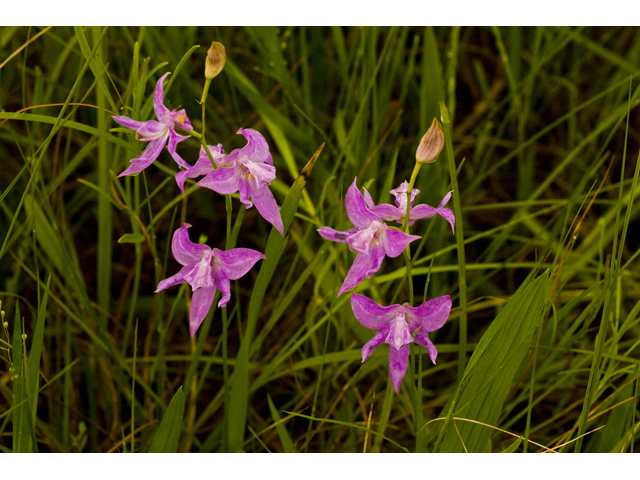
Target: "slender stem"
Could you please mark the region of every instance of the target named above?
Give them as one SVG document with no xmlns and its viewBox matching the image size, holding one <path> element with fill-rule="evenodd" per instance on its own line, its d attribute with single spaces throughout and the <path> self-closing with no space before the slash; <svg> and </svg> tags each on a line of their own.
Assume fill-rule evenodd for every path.
<svg viewBox="0 0 640 480">
<path fill-rule="evenodd" d="M 227 453 L 228 449 L 227 441 L 228 439 L 229 419 L 229 374 L 227 342 L 228 332 L 228 327 L 227 308 L 226 306 L 222 308 L 222 345 L 223 367 L 224 391 L 224 406 L 223 429 L 223 451 Z"/>
<path fill-rule="evenodd" d="M 203 111 L 204 110 L 204 106 L 208 92 L 210 84 L 212 79 L 208 78 L 206 78 L 205 83 L 203 90 L 202 99 L 201 97 L 200 103 L 203 107 Z M 203 132 L 204 130 L 204 122 L 203 124 Z"/>
<path fill-rule="evenodd" d="M 467 292 L 466 265 L 464 243 L 464 234 L 457 177 L 457 169 L 455 163 L 452 142 L 452 129 L 450 115 L 445 104 L 441 100 L 440 105 L 443 126 L 445 134 L 445 149 L 450 173 L 452 190 L 456 192 L 453 198 L 453 208 L 454 214 L 457 220 L 455 229 L 457 248 L 459 279 L 459 301 L 460 305 L 459 328 L 459 352 L 458 375 L 458 382 L 462 381 L 463 376 L 466 365 L 467 329 Z"/>
<path fill-rule="evenodd" d="M 223 369 L 225 407 L 224 410 L 224 442 L 228 440 L 229 424 L 229 406 L 230 402 L 229 387 L 229 378 L 228 355 L 228 331 L 227 306 L 222 308 L 222 317 L 223 322 L 222 341 Z M 225 195 L 225 201 L 227 218 L 227 222 L 225 246 L 225 251 L 231 248 L 232 237 L 231 233 L 232 223 L 232 203 L 230 195 Z M 228 444 L 225 448 L 225 453 L 228 449 Z"/>
<path fill-rule="evenodd" d="M 403 229 L 407 234 L 408 232 L 411 203 L 411 193 L 414 185 L 417 178 L 418 173 L 422 165 L 421 163 L 416 162 L 413 170 L 410 179 L 409 185 L 406 193 L 407 195 L 407 204 L 406 215 L 403 220 Z"/>
</svg>

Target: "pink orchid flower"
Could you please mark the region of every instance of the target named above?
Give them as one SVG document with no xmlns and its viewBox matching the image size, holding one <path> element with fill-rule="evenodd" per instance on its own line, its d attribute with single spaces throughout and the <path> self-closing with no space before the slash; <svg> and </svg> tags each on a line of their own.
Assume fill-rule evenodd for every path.
<svg viewBox="0 0 640 480">
<path fill-rule="evenodd" d="M 187 230 L 191 226 L 185 222 L 173 235 L 172 244 L 172 252 L 175 258 L 183 267 L 178 273 L 161 281 L 158 285 L 156 293 L 177 284 L 188 283 L 192 288 L 193 292 L 190 313 L 190 332 L 193 337 L 211 307 L 216 290 L 220 290 L 223 295 L 217 306 L 221 307 L 226 306 L 231 296 L 230 287 L 230 280 L 237 280 L 246 274 L 254 265 L 257 261 L 266 258 L 263 254 L 255 250 L 244 248 L 237 248 L 226 251 L 222 251 L 202 244 L 195 244 L 190 241 Z"/>
<path fill-rule="evenodd" d="M 389 229 L 380 216 L 367 207 L 364 197 L 357 187 L 355 178 L 345 197 L 345 206 L 348 217 L 355 227 L 345 232 L 337 231 L 329 227 L 323 227 L 317 230 L 324 238 L 339 242 L 346 243 L 358 253 L 341 287 L 338 292 L 338 296 L 355 286 L 366 277 L 370 277 L 379 270 L 385 255 L 394 258 L 400 255 L 407 244 L 421 237 L 407 234 L 397 229 Z"/>
<path fill-rule="evenodd" d="M 389 343 L 389 368 L 390 376 L 394 390 L 399 394 L 399 388 L 408 366 L 408 359 L 410 348 L 410 343 L 414 342 L 425 347 L 428 351 L 431 360 L 435 365 L 437 354 L 437 350 L 429 338 L 428 333 L 440 329 L 445 323 L 449 315 L 452 304 L 449 296 L 442 296 L 429 300 L 418 307 L 398 304 L 386 307 L 381 306 L 371 299 L 362 295 L 354 294 L 351 299 L 351 303 L 354 314 L 359 323 L 368 328 L 378 330 L 373 338 L 362 347 L 362 362 L 366 361 L 371 352 L 382 343 Z"/>
<path fill-rule="evenodd" d="M 150 142 L 140 156 L 130 160 L 131 165 L 118 176 L 133 175 L 139 173 L 155 161 L 168 141 L 168 150 L 178 164 L 186 168 L 190 166 L 176 154 L 176 145 L 190 137 L 177 134 L 175 130 L 176 123 L 183 130 L 189 131 L 193 129 L 185 110 L 169 110 L 164 104 L 164 91 L 163 82 L 170 73 L 168 72 L 158 80 L 155 89 L 153 103 L 156 116 L 158 120 L 150 120 L 143 122 L 136 121 L 126 116 L 112 116 L 116 122 L 128 128 L 135 130 L 137 140 Z"/>
<path fill-rule="evenodd" d="M 199 158 L 195 165 L 176 175 L 176 180 L 182 191 L 186 179 L 207 175 L 196 184 L 208 188 L 220 194 L 231 194 L 239 191 L 240 199 L 245 205 L 247 209 L 255 205 L 258 211 L 264 219 L 270 223 L 284 236 L 284 230 L 281 215 L 275 199 L 268 186 L 276 177 L 276 172 L 266 139 L 257 130 L 240 128 L 237 133 L 244 135 L 248 142 L 246 146 L 240 149 L 233 150 L 229 155 L 225 156 L 221 145 L 209 148 L 215 163 L 219 168 L 214 169 L 204 149 L 201 149 Z"/>
</svg>

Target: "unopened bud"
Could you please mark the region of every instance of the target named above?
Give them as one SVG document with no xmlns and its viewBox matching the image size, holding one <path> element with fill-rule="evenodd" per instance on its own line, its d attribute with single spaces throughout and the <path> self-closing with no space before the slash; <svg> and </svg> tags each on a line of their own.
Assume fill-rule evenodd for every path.
<svg viewBox="0 0 640 480">
<path fill-rule="evenodd" d="M 21 336 L 21 337 L 23 341 L 27 339 L 27 334 L 25 333 L 24 332 Z"/>
<path fill-rule="evenodd" d="M 226 61 L 226 55 L 225 48 L 220 42 L 213 42 L 210 48 L 208 51 L 205 63 L 205 78 L 210 79 L 214 78 L 221 72 L 225 65 Z"/>
<path fill-rule="evenodd" d="M 434 118 L 433 122 L 428 130 L 422 138 L 416 152 L 416 161 L 419 163 L 432 163 L 437 159 L 444 146 L 444 130 L 440 123 Z"/>
<path fill-rule="evenodd" d="M 4 321 L 6 322 L 3 322 L 3 328 L 6 329 L 7 329 L 9 325 L 8 322 Z"/>
</svg>

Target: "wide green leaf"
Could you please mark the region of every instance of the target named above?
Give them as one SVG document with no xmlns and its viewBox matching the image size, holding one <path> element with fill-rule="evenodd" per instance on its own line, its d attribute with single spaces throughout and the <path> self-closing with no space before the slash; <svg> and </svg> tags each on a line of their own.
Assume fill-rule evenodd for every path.
<svg viewBox="0 0 640 480">
<path fill-rule="evenodd" d="M 178 443 L 182 430 L 182 421 L 184 416 L 185 404 L 185 399 L 181 386 L 174 395 L 166 410 L 164 415 L 149 449 L 149 453 L 177 453 Z"/>
<path fill-rule="evenodd" d="M 496 318 L 479 343 L 464 373 L 461 391 L 453 408 L 455 416 L 477 421 L 492 426 L 496 424 L 517 372 L 528 353 L 534 331 L 540 326 L 543 320 L 543 308 L 548 298 L 549 275 L 547 271 L 532 282 L 524 282 Z M 465 447 L 468 452 L 486 452 L 490 446 L 490 436 L 493 430 L 489 427 L 469 422 L 459 422 L 457 430 L 445 424 L 446 432 L 439 448 L 439 452 L 465 452 Z M 452 407 L 451 401 L 444 411 L 448 413 Z"/>
</svg>

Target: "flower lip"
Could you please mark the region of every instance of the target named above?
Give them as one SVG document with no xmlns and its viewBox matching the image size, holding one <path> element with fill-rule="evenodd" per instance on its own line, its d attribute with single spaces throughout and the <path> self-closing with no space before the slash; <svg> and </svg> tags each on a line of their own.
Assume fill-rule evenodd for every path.
<svg viewBox="0 0 640 480">
<path fill-rule="evenodd" d="M 378 221 L 374 221 L 365 229 L 359 230 L 348 238 L 344 237 L 349 245 L 353 250 L 367 254 L 369 254 L 371 248 L 380 245 L 380 243 L 385 242 L 386 238 L 385 231 L 387 228 L 386 224 Z"/>
</svg>

